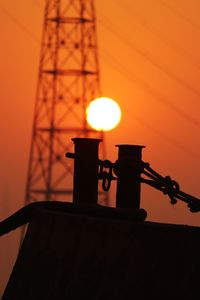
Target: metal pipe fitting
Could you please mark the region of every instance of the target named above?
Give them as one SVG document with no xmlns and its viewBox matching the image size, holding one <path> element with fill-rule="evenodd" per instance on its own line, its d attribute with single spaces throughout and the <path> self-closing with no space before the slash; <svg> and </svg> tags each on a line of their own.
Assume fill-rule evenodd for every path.
<svg viewBox="0 0 200 300">
<path fill-rule="evenodd" d="M 73 184 L 74 182 L 73 195 L 73 203 L 84 203 L 97 204 L 98 200 L 98 166 L 99 162 L 98 157 L 98 146 L 101 141 L 100 139 L 84 138 L 73 138 L 72 140 L 74 143 L 75 148 L 74 163 L 74 177 Z"/>
<path fill-rule="evenodd" d="M 142 149 L 145 146 L 135 145 L 117 145 L 118 149 L 118 160 L 116 164 L 116 168 L 115 172 L 118 178 L 117 182 L 116 203 L 116 207 L 121 208 L 131 208 L 140 209 L 140 202 L 141 180 L 140 178 L 142 169 Z"/>
</svg>

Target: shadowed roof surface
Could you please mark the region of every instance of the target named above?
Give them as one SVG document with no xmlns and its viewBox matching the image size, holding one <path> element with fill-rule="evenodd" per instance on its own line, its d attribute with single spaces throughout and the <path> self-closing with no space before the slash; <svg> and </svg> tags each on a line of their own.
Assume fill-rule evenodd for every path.
<svg viewBox="0 0 200 300">
<path fill-rule="evenodd" d="M 49 209 L 39 208 L 35 212 L 29 226 L 15 265 L 2 300 L 37 300 L 92 299 L 102 300 L 113 299 L 119 300 L 136 299 L 198 299 L 199 289 L 200 259 L 200 228 L 190 226 L 165 224 L 149 222 L 142 222 L 131 220 L 130 216 L 125 218 L 102 215 L 85 210 L 77 214 L 76 209 L 67 209 L 63 212 Z"/>
</svg>

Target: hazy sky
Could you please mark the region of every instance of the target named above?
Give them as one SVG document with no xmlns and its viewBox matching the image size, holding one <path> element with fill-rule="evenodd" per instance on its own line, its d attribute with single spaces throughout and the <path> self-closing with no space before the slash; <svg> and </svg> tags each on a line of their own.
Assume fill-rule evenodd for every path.
<svg viewBox="0 0 200 300">
<path fill-rule="evenodd" d="M 199 112 L 200 108 L 200 87 L 199 83 L 200 71 L 200 23 L 199 19 L 200 1 L 196 0 L 96 0 L 98 38 L 102 88 L 104 95 L 116 99 L 119 103 L 123 113 L 122 120 L 118 128 L 106 134 L 108 159 L 115 160 L 117 153 L 114 146 L 119 143 L 147 145 L 143 152 L 143 160 L 150 162 L 151 166 L 164 176 L 169 175 L 179 182 L 182 190 L 200 198 L 200 140 L 199 136 L 200 126 Z M 1 158 L 0 167 L 0 219 L 4 219 L 23 205 L 33 116 L 38 69 L 41 33 L 42 29 L 44 0 L 35 0 L 0 0 L 0 27 L 1 33 L 0 80 L 1 84 L 0 93 L 1 108 L 0 113 Z M 181 223 L 200 226 L 199 214 L 191 214 L 185 205 L 181 203 L 172 208 L 167 197 L 148 187 L 143 187 L 141 206 L 148 211 L 148 220 L 172 223 Z M 18 235 L 14 233 L 0 239 L 0 282 L 3 287 L 15 258 Z"/>
</svg>

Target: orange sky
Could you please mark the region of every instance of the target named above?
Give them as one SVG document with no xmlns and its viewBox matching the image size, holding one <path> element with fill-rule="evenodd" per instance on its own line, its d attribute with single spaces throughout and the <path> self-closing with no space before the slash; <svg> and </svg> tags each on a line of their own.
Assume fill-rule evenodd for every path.
<svg viewBox="0 0 200 300">
<path fill-rule="evenodd" d="M 138 1 L 128 0 L 96 0 L 98 39 L 102 86 L 103 94 L 116 99 L 119 103 L 123 113 L 122 120 L 118 128 L 106 134 L 108 159 L 115 160 L 117 154 L 114 144 L 141 144 L 146 146 L 143 152 L 143 160 L 150 162 L 152 167 L 164 176 L 169 175 L 180 183 L 181 190 L 200 198 L 200 141 L 199 134 L 200 88 L 199 84 L 200 68 L 200 44 L 199 40 L 200 28 L 199 14 L 200 4 L 199 0 L 142 0 Z M 33 114 L 40 48 L 39 41 L 41 36 L 43 20 L 43 0 L 0 0 L 1 55 L 0 60 L 0 80 L 1 84 L 0 93 L 1 105 L 0 116 L 1 120 L 0 133 L 1 138 L 0 203 L 0 219 L 5 218 L 23 205 Z M 173 207 L 169 204 L 169 198 L 148 187 L 143 187 L 141 206 L 148 211 L 148 220 L 196 225 L 200 226 L 199 214 L 191 214 L 185 205 L 180 203 Z M 0 264 L 1 268 L 0 281 L 3 287 L 15 258 L 18 235 L 14 233 L 0 239 Z"/>
</svg>

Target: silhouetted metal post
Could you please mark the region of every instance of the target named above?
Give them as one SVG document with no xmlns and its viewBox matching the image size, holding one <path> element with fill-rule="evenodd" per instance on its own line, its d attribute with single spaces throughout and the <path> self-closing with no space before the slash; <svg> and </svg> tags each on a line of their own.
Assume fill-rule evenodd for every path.
<svg viewBox="0 0 200 300">
<path fill-rule="evenodd" d="M 75 145 L 75 156 L 74 154 L 75 159 L 74 164 L 74 178 L 73 201 L 75 203 L 84 203 L 97 204 L 98 198 L 98 166 L 99 162 L 98 157 L 98 146 L 101 141 L 100 139 L 82 138 L 74 138 L 73 141 Z"/>
<path fill-rule="evenodd" d="M 118 158 L 116 172 L 118 177 L 117 184 L 116 203 L 116 207 L 125 208 L 133 208 L 140 209 L 140 196 L 141 184 L 140 179 L 141 171 L 141 167 L 142 159 L 141 161 L 142 153 L 142 148 L 145 146 L 133 145 L 117 145 L 118 149 Z"/>
</svg>

